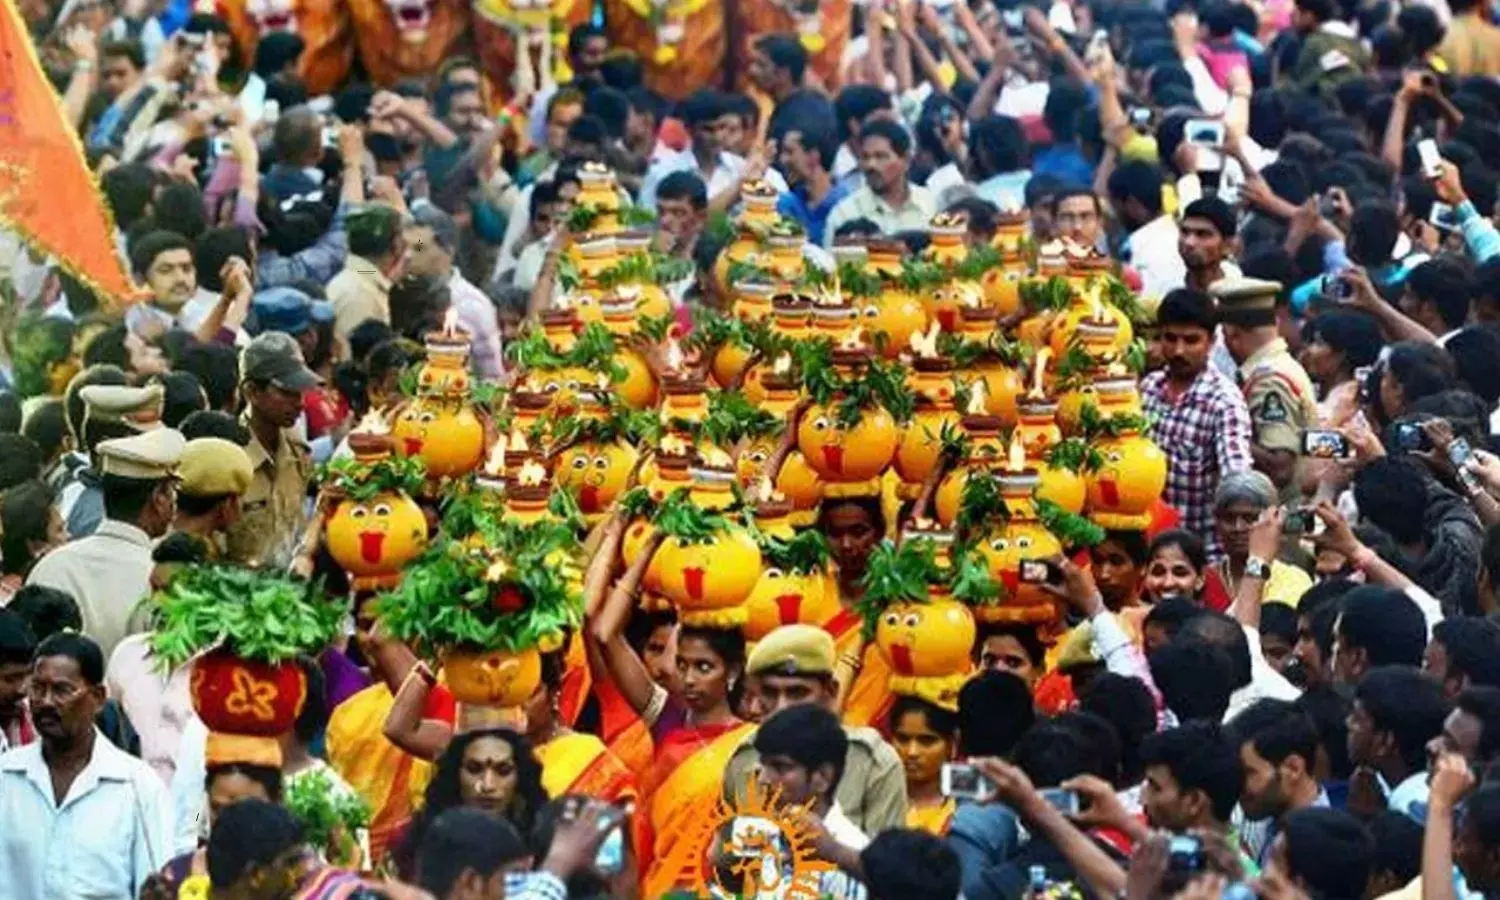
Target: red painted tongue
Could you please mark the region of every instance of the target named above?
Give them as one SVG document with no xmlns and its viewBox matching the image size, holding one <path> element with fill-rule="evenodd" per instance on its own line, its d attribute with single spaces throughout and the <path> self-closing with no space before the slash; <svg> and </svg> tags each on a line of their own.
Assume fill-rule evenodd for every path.
<svg viewBox="0 0 1500 900">
<path fill-rule="evenodd" d="M 957 314 L 955 309 L 948 308 L 938 310 L 937 315 L 940 325 L 943 330 L 948 332 L 952 332 L 956 330 L 956 324 Z"/>
<path fill-rule="evenodd" d="M 802 597 L 800 593 L 780 595 L 774 599 L 778 608 L 780 621 L 782 625 L 797 624 L 799 619 Z"/>
<path fill-rule="evenodd" d="M 893 644 L 890 649 L 892 668 L 897 675 L 912 675 L 913 669 L 911 650 L 908 646 L 901 644 Z"/>
<path fill-rule="evenodd" d="M 597 486 L 589 485 L 583 485 L 580 490 L 579 500 L 580 506 L 584 512 L 590 513 L 599 512 L 599 490 Z"/>
<path fill-rule="evenodd" d="M 823 448 L 824 461 L 827 468 L 837 474 L 843 474 L 843 448 L 835 445 L 825 445 Z"/>
<path fill-rule="evenodd" d="M 1098 482 L 1104 505 L 1114 507 L 1119 505 L 1119 487 L 1117 482 L 1113 479 L 1106 479 Z"/>
<path fill-rule="evenodd" d="M 682 569 L 686 589 L 690 597 L 696 600 L 703 599 L 706 573 L 704 569 L 696 567 Z"/>
<path fill-rule="evenodd" d="M 365 561 L 372 564 L 380 562 L 382 555 L 383 542 L 386 536 L 383 532 L 359 532 L 361 558 Z"/>
<path fill-rule="evenodd" d="M 407 456 L 414 456 L 419 454 L 423 446 L 423 440 L 419 438 L 407 437 L 404 440 L 405 451 Z"/>
<path fill-rule="evenodd" d="M 1001 580 L 1008 593 L 1013 596 L 1017 593 L 1020 583 L 1019 574 L 1019 570 L 1008 570 L 1001 573 Z"/>
</svg>

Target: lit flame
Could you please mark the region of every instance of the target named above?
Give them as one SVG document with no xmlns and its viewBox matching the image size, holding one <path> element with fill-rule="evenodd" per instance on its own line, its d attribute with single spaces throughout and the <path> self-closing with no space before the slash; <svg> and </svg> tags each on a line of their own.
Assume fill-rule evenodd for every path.
<svg viewBox="0 0 1500 900">
<path fill-rule="evenodd" d="M 1121 361 L 1113 361 L 1108 364 L 1104 370 L 1103 374 L 1105 378 L 1109 379 L 1129 377 L 1131 374 L 1130 369 Z"/>
<path fill-rule="evenodd" d="M 840 349 L 847 350 L 858 350 L 863 348 L 864 344 L 864 331 L 863 326 L 856 326 L 853 330 L 840 341 Z"/>
<path fill-rule="evenodd" d="M 766 503 L 771 502 L 775 494 L 774 487 L 770 478 L 766 476 L 762 476 L 758 480 L 756 491 L 756 496 L 759 502 Z"/>
<path fill-rule="evenodd" d="M 1026 466 L 1026 451 L 1019 430 L 1013 436 L 1008 451 L 1007 470 L 1013 472 L 1022 472 Z"/>
<path fill-rule="evenodd" d="M 513 427 L 509 436 L 507 449 L 509 452 L 524 453 L 529 451 L 529 444 L 525 435 L 519 427 Z"/>
<path fill-rule="evenodd" d="M 457 325 L 457 308 L 450 306 L 444 315 L 442 327 L 442 332 L 444 336 L 454 336 Z"/>
<path fill-rule="evenodd" d="M 782 353 L 773 364 L 772 371 L 774 375 L 783 376 L 790 373 L 792 365 L 792 361 L 789 353 Z"/>
<path fill-rule="evenodd" d="M 546 469 L 535 461 L 527 461 L 517 474 L 517 481 L 521 486 L 534 487 L 543 484 L 546 478 Z"/>
<path fill-rule="evenodd" d="M 497 440 L 491 449 L 484 468 L 484 473 L 493 476 L 503 475 L 505 467 L 506 449 L 506 442 L 502 440 Z"/>
<path fill-rule="evenodd" d="M 617 301 L 625 303 L 638 303 L 642 295 L 642 291 L 639 285 L 629 284 L 627 285 L 619 285 L 615 290 L 615 296 Z"/>
<path fill-rule="evenodd" d="M 925 333 L 914 333 L 911 337 L 909 342 L 912 350 L 916 356 L 923 358 L 934 358 L 938 356 L 937 345 L 941 327 L 935 318 Z"/>
<path fill-rule="evenodd" d="M 1042 347 L 1035 353 L 1032 384 L 1028 396 L 1039 398 L 1045 396 L 1044 387 L 1044 379 L 1046 368 L 1052 354 L 1050 347 Z"/>
<path fill-rule="evenodd" d="M 987 386 L 983 378 L 975 381 L 966 406 L 966 414 L 974 416 L 987 415 Z"/>
<path fill-rule="evenodd" d="M 564 293 L 555 297 L 552 304 L 554 309 L 564 311 L 574 308 L 576 301 L 575 297 L 569 293 Z"/>
<path fill-rule="evenodd" d="M 1096 322 L 1105 321 L 1104 305 L 1102 297 L 1102 285 L 1096 282 L 1092 287 L 1090 299 L 1092 310 L 1092 320 Z"/>
<path fill-rule="evenodd" d="M 510 571 L 509 563 L 502 559 L 498 559 L 487 568 L 485 577 L 488 582 L 495 583 L 503 580 Z"/>
<path fill-rule="evenodd" d="M 389 433 L 389 425 L 380 410 L 372 408 L 363 417 L 355 428 L 356 433 L 381 435 Z"/>
<path fill-rule="evenodd" d="M 919 531 L 931 531 L 936 530 L 936 521 L 925 517 L 919 517 L 914 519 L 911 526 L 912 530 Z"/>
<path fill-rule="evenodd" d="M 670 455 L 678 456 L 685 455 L 689 449 L 688 443 L 681 437 L 675 434 L 666 434 L 662 439 L 660 443 L 660 447 L 663 453 Z"/>
<path fill-rule="evenodd" d="M 685 359 L 682 349 L 675 338 L 669 338 L 664 352 L 664 360 L 665 366 L 669 371 L 678 372 L 682 369 Z"/>
</svg>

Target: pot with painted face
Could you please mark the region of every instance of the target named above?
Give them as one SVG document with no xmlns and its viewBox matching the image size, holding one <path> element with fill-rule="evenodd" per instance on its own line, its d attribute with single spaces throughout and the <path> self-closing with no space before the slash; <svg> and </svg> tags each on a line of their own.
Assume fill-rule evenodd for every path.
<svg viewBox="0 0 1500 900">
<path fill-rule="evenodd" d="M 397 417 L 392 429 L 398 453 L 407 456 L 420 456 L 425 463 L 429 479 L 434 481 L 462 476 L 474 470 L 482 461 L 485 450 L 485 428 L 483 422 L 466 399 L 431 397 L 417 399 L 408 404 Z"/>
<path fill-rule="evenodd" d="M 893 462 L 896 472 L 902 478 L 901 493 L 904 499 L 915 499 L 923 483 L 938 463 L 942 450 L 941 436 L 946 429 L 960 427 L 961 417 L 954 407 L 953 365 L 949 358 L 918 358 L 912 361 L 911 386 L 917 397 L 917 408 L 912 420 L 905 428 Z"/>
<path fill-rule="evenodd" d="M 934 503 L 937 520 L 946 528 L 951 528 L 959 512 L 965 487 L 970 478 L 989 478 L 994 468 L 1004 459 L 1005 449 L 1001 441 L 1000 430 L 1003 424 L 998 417 L 984 413 L 971 413 L 961 417 L 960 426 L 970 439 L 969 453 L 964 462 L 945 475 L 937 490 Z"/>
<path fill-rule="evenodd" d="M 617 440 L 605 442 L 591 441 L 573 446 L 564 452 L 558 460 L 556 479 L 559 485 L 574 490 L 580 509 L 592 523 L 605 513 L 625 489 L 630 475 L 638 459 L 638 453 L 634 447 L 622 441 Z"/>
<path fill-rule="evenodd" d="M 740 627 L 746 622 L 747 612 L 743 607 L 761 575 L 762 563 L 760 548 L 748 531 L 736 524 L 715 531 L 700 541 L 668 536 L 658 548 L 656 562 L 660 564 L 661 593 L 678 606 L 683 624 L 701 627 Z"/>
<path fill-rule="evenodd" d="M 403 569 L 425 549 L 428 539 L 427 520 L 418 504 L 402 490 L 393 487 L 360 500 L 347 496 L 336 505 L 325 526 L 325 539 L 330 555 L 351 577 L 351 590 L 366 591 L 391 587 L 398 583 Z M 354 433 L 348 439 L 357 463 L 372 467 L 391 456 L 390 440 L 382 434 Z"/>
<path fill-rule="evenodd" d="M 952 266 L 960 263 L 967 255 L 966 240 L 968 232 L 968 218 L 966 214 L 942 212 L 933 216 L 929 224 L 928 231 L 930 242 L 923 255 L 930 260 Z"/>
<path fill-rule="evenodd" d="M 996 473 L 1009 518 L 1005 523 L 992 529 L 988 537 L 976 546 L 990 569 L 991 576 L 1005 588 L 1006 598 L 1002 603 L 980 607 L 980 615 L 985 622 L 1012 622 L 1043 623 L 1055 621 L 1058 616 L 1057 604 L 1043 586 L 1031 578 L 1022 579 L 1023 563 L 1037 563 L 1063 553 L 1061 544 L 1037 518 L 1033 496 L 1041 482 L 1036 469 L 1007 468 Z"/>
<path fill-rule="evenodd" d="M 1106 437 L 1098 441 L 1097 448 L 1103 458 L 1103 465 L 1087 477 L 1089 515 L 1100 527 L 1116 530 L 1145 530 L 1152 522 L 1151 509 L 1167 483 L 1167 457 L 1157 445 L 1131 427 L 1112 437 Z"/>
<path fill-rule="evenodd" d="M 533 647 L 517 652 L 457 648 L 447 651 L 443 657 L 443 671 L 446 687 L 458 703 L 474 706 L 503 708 L 521 706 L 534 695 L 541 682 L 541 658 L 538 649 Z"/>
<path fill-rule="evenodd" d="M 978 631 L 970 607 L 952 598 L 945 588 L 933 584 L 926 602 L 904 602 L 892 604 L 880 614 L 875 635 L 876 648 L 890 669 L 893 682 L 899 679 L 942 679 L 966 673 L 971 667 L 970 653 Z"/>
</svg>

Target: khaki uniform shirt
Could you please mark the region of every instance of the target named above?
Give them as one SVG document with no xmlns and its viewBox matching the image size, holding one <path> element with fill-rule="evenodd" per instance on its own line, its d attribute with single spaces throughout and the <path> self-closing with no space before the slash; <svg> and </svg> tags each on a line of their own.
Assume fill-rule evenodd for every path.
<svg viewBox="0 0 1500 900">
<path fill-rule="evenodd" d="M 30 572 L 26 583 L 56 588 L 67 592 L 77 601 L 81 614 L 84 633 L 98 643 L 106 661 L 124 637 L 149 629 L 149 613 L 140 602 L 150 591 L 152 540 L 143 530 L 130 523 L 105 519 L 92 535 L 65 544 L 44 556 Z"/>
<path fill-rule="evenodd" d="M 1314 388 L 1303 367 L 1291 356 L 1283 339 L 1277 338 L 1256 352 L 1240 366 L 1239 377 L 1252 423 L 1252 444 L 1270 451 L 1288 451 L 1294 454 L 1300 454 L 1303 431 L 1319 422 Z"/>
<path fill-rule="evenodd" d="M 389 292 L 391 283 L 375 264 L 362 257 L 350 254 L 343 269 L 327 284 L 325 293 L 334 310 L 336 335 L 346 338 L 353 329 L 368 319 L 376 319 L 386 324 L 390 323 Z"/>
<path fill-rule="evenodd" d="M 307 490 L 313 467 L 308 446 L 290 429 L 283 429 L 274 456 L 253 435 L 250 444 L 245 448 L 254 468 L 253 480 L 241 500 L 242 518 L 228 531 L 226 545 L 229 560 L 242 564 L 254 562 L 264 565 L 283 566 L 289 563 L 306 521 Z"/>
<path fill-rule="evenodd" d="M 835 798 L 837 805 L 864 834 L 875 834 L 888 828 L 905 827 L 907 804 L 905 773 L 900 759 L 892 747 L 873 728 L 844 726 L 849 742 L 844 771 L 839 783 Z M 759 758 L 754 746 L 755 732 L 751 731 L 735 751 L 726 768 L 723 789 L 725 800 L 732 803 L 756 774 Z"/>
<path fill-rule="evenodd" d="M 877 224 L 884 236 L 907 230 L 925 230 L 936 210 L 934 198 L 925 187 L 909 184 L 907 199 L 904 205 L 898 208 L 890 205 L 865 184 L 838 203 L 829 213 L 823 237 L 824 247 L 832 247 L 838 228 L 855 219 L 866 218 Z"/>
</svg>

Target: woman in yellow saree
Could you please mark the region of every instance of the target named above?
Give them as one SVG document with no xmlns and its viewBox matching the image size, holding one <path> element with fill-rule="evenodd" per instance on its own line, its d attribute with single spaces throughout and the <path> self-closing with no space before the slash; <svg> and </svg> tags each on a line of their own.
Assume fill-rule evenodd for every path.
<svg viewBox="0 0 1500 900">
<path fill-rule="evenodd" d="M 892 703 L 888 727 L 892 744 L 902 761 L 906 780 L 908 804 L 906 826 L 945 838 L 956 807 L 952 799 L 943 795 L 941 789 L 941 766 L 953 758 L 957 726 L 957 714 L 916 697 L 898 695 Z"/>
<path fill-rule="evenodd" d="M 740 631 L 684 627 L 677 638 L 677 692 L 670 693 L 655 682 L 623 632 L 634 605 L 636 589 L 662 537 L 653 536 L 589 622 L 591 639 L 596 643 L 610 681 L 652 731 L 654 758 L 642 778 L 643 815 L 636 816 L 636 843 L 643 875 L 642 896 L 654 898 L 682 889 L 700 896 L 704 891 L 704 859 L 713 839 L 715 814 L 722 792 L 722 777 L 731 754 L 753 727 L 735 717 L 734 697 L 743 675 L 744 639 Z M 614 558 L 625 523 L 619 518 L 609 528 L 599 552 Z"/>
<path fill-rule="evenodd" d="M 837 577 L 841 609 L 825 627 L 834 637 L 838 654 L 837 678 L 841 687 L 842 719 L 845 725 L 875 727 L 886 720 L 891 700 L 888 684 L 891 672 L 874 646 L 863 639 L 861 617 L 853 611 L 853 604 L 863 593 L 861 582 L 869 555 L 885 534 L 887 521 L 878 496 L 826 499 L 820 507 L 817 526 L 828 541 L 837 566 Z"/>
</svg>

